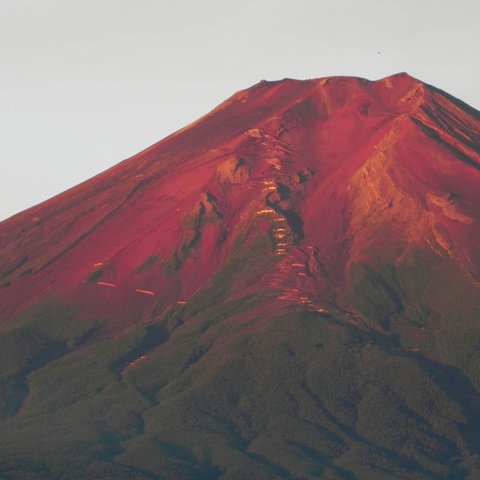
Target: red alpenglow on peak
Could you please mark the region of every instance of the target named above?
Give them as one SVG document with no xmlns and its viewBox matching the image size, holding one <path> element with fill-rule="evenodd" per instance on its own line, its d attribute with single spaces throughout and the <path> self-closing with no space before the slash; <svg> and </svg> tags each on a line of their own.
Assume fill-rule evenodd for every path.
<svg viewBox="0 0 480 480">
<path fill-rule="evenodd" d="M 194 298 L 239 258 L 244 262 L 241 278 L 225 278 L 230 288 L 224 295 L 238 297 L 262 289 L 272 293 L 272 308 L 285 309 L 290 303 L 318 309 L 349 308 L 341 303 L 353 264 L 405 263 L 419 249 L 431 250 L 436 256 L 448 258 L 477 286 L 480 275 L 479 250 L 480 161 L 478 147 L 478 113 L 449 96 L 403 73 L 374 82 L 358 78 L 336 77 L 302 81 L 263 82 L 239 92 L 198 121 L 122 163 L 72 189 L 0 224 L 0 313 L 2 322 L 41 302 L 68 303 L 82 317 L 112 317 L 112 328 L 122 328 L 132 322 L 140 322 Z M 262 251 L 262 261 L 248 255 L 254 248 Z"/>
<path fill-rule="evenodd" d="M 357 78 L 336 77 L 302 81 L 263 82 L 237 93 L 201 119 L 117 166 L 50 200 L 0 223 L 0 478 L 129 479 L 275 480 L 305 478 L 392 480 L 403 478 L 423 480 L 479 478 L 480 332 L 480 113 L 448 94 L 401 73 L 375 82 Z"/>
</svg>

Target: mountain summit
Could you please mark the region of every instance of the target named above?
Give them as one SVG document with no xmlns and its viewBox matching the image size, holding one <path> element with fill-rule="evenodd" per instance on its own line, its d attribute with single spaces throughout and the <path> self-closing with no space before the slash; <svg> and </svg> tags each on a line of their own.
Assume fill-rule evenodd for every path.
<svg viewBox="0 0 480 480">
<path fill-rule="evenodd" d="M 373 82 L 351 77 L 263 82 L 234 95 L 203 118 L 113 168 L 56 197 L 0 223 L 0 477 L 20 479 L 347 479 L 475 479 L 480 475 L 480 249 L 480 113 L 459 100 L 404 73 Z"/>
</svg>

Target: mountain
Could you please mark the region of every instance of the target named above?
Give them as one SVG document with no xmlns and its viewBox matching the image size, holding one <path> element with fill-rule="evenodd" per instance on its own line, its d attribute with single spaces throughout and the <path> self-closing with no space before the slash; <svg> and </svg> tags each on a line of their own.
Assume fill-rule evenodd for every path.
<svg viewBox="0 0 480 480">
<path fill-rule="evenodd" d="M 374 82 L 349 77 L 263 82 L 239 92 L 193 124 L 75 188 L 0 223 L 0 479 L 190 479 L 204 480 L 283 479 L 377 480 L 402 479 L 480 479 L 480 113 L 454 97 L 403 73 Z"/>
</svg>

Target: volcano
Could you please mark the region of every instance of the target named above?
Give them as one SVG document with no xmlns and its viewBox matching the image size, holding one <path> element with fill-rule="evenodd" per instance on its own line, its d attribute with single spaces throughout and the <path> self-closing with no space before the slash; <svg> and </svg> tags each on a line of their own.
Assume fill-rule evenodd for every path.
<svg viewBox="0 0 480 480">
<path fill-rule="evenodd" d="M 263 82 L 237 93 L 201 119 L 133 157 L 66 192 L 0 223 L 0 477 L 7 479 L 191 479 L 204 480 L 283 479 L 377 480 L 402 479 L 480 479 L 480 113 L 447 93 L 402 73 L 375 82 L 351 77 Z"/>
</svg>

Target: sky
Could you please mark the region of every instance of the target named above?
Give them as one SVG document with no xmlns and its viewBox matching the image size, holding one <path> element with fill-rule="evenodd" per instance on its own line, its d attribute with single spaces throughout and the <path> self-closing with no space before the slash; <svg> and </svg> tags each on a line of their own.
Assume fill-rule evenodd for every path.
<svg viewBox="0 0 480 480">
<path fill-rule="evenodd" d="M 374 80 L 402 71 L 447 91 L 480 110 L 480 101 L 478 48 L 480 44 L 480 2 L 476 0 L 288 0 L 0 0 L 0 220 L 56 195 L 131 156 L 200 117 L 238 90 L 246 88 L 263 79 L 274 80 L 288 77 L 302 79 L 338 75 L 360 76 Z"/>
</svg>

